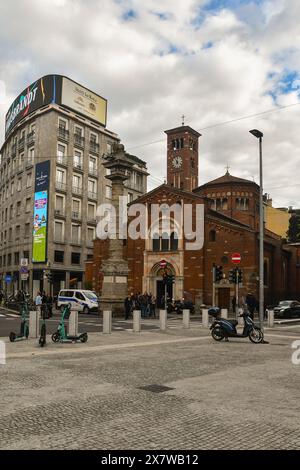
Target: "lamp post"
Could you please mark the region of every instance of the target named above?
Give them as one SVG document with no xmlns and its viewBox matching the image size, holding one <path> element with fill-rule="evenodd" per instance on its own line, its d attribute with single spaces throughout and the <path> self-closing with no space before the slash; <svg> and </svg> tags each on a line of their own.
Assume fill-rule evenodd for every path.
<svg viewBox="0 0 300 470">
<path fill-rule="evenodd" d="M 264 219 L 263 196 L 263 175 L 262 152 L 262 141 L 263 133 L 257 129 L 253 129 L 253 130 L 248 131 L 259 140 L 259 163 L 260 185 L 260 201 L 259 208 L 260 212 L 259 223 L 259 314 L 260 326 L 263 331 L 264 313 Z"/>
</svg>

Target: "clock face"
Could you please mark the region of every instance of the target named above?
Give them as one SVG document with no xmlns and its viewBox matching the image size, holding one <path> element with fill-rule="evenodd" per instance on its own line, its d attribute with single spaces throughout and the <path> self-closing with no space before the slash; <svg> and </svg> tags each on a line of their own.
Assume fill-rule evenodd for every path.
<svg viewBox="0 0 300 470">
<path fill-rule="evenodd" d="M 181 167 L 182 163 L 182 157 L 178 156 L 175 156 L 172 161 L 172 164 L 175 169 L 176 167 L 176 169 Z"/>
</svg>

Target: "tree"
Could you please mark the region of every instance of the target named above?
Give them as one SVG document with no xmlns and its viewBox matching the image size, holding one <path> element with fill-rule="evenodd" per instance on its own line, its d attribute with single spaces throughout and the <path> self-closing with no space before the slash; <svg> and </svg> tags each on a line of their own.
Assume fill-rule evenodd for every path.
<svg viewBox="0 0 300 470">
<path fill-rule="evenodd" d="M 300 242 L 300 215 L 296 214 L 294 215 L 292 215 L 289 221 L 289 228 L 287 233 L 288 241 L 292 243 L 299 242 Z"/>
</svg>

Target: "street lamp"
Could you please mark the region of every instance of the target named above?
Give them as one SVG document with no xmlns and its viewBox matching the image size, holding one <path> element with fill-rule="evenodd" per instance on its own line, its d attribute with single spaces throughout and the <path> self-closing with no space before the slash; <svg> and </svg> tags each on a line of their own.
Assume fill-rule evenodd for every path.
<svg viewBox="0 0 300 470">
<path fill-rule="evenodd" d="M 263 196 L 263 176 L 262 153 L 262 141 L 263 133 L 257 129 L 253 129 L 253 130 L 248 131 L 259 140 L 259 163 L 260 185 L 260 194 L 259 215 L 260 213 L 259 222 L 259 314 L 260 326 L 263 331 L 264 313 L 264 219 Z"/>
</svg>

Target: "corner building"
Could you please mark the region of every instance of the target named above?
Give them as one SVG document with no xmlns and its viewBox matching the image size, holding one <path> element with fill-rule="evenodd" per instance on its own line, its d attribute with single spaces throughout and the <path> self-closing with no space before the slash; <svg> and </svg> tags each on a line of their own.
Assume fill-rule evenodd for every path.
<svg viewBox="0 0 300 470">
<path fill-rule="evenodd" d="M 96 210 L 98 205 L 111 200 L 111 186 L 102 163 L 105 155 L 110 153 L 114 144 L 120 140 L 117 134 L 106 128 L 106 100 L 95 93 L 67 78 L 57 75 L 49 75 L 41 78 L 26 88 L 16 99 L 7 113 L 5 141 L 0 150 L 1 161 L 0 166 L 0 281 L 2 289 L 10 293 L 22 288 L 34 296 L 39 288 L 55 294 L 63 287 L 89 287 L 84 278 L 85 262 L 92 257 L 96 226 Z M 129 203 L 146 192 L 147 171 L 145 162 L 130 154 L 133 165 L 132 172 L 126 182 L 126 193 Z M 44 162 L 49 162 L 47 201 L 43 199 L 45 217 L 40 221 L 38 211 L 40 202 L 35 195 L 39 178 L 45 176 Z M 45 228 L 45 237 L 37 232 L 42 222 Z M 52 274 L 53 286 L 47 280 L 47 273 Z M 21 267 L 21 262 L 24 258 L 28 263 L 27 268 Z M 39 256 L 34 260 L 34 252 Z"/>
</svg>

